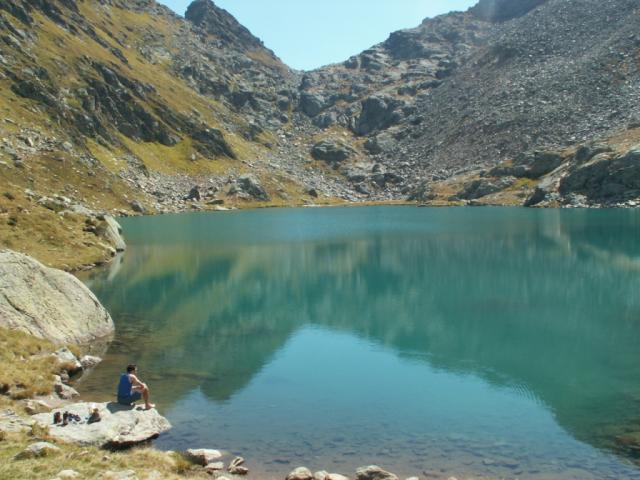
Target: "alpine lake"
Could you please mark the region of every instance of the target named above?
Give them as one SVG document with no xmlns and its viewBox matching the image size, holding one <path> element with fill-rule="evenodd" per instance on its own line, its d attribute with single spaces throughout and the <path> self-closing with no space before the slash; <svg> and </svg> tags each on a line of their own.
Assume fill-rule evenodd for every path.
<svg viewBox="0 0 640 480">
<path fill-rule="evenodd" d="M 468 208 L 362 207 L 348 208 L 259 210 L 172 215 L 121 219 L 129 249 L 110 266 L 81 276 L 112 314 L 118 333 L 104 355 L 104 362 L 75 385 L 86 400 L 113 400 L 118 379 L 127 364 L 136 362 L 158 408 L 174 428 L 155 442 L 160 449 L 215 448 L 245 457 L 253 478 L 281 480 L 298 465 L 352 475 L 356 468 L 374 463 L 400 476 L 526 479 L 640 479 L 640 212 L 629 210 L 544 210 L 509 208 Z"/>
</svg>

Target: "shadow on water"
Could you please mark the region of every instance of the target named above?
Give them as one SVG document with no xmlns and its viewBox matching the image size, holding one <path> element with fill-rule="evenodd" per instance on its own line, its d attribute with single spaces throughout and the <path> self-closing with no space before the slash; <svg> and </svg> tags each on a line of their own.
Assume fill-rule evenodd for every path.
<svg viewBox="0 0 640 480">
<path fill-rule="evenodd" d="M 344 332 L 393 350 L 400 358 L 427 363 L 435 369 L 463 375 L 472 374 L 497 387 L 513 389 L 536 400 L 552 413 L 558 424 L 578 440 L 634 460 L 640 444 L 640 243 L 640 215 L 626 211 L 532 211 L 493 209 L 463 210 L 420 210 L 405 208 L 370 208 L 357 210 L 248 212 L 222 216 L 202 215 L 132 219 L 123 221 L 130 246 L 129 252 L 108 270 L 92 273 L 84 279 L 111 311 L 119 331 L 105 364 L 86 380 L 84 389 L 106 394 L 104 387 L 132 357 L 140 364 L 167 409 L 196 389 L 213 402 L 229 402 L 264 368 L 295 333 L 309 325 Z"/>
</svg>

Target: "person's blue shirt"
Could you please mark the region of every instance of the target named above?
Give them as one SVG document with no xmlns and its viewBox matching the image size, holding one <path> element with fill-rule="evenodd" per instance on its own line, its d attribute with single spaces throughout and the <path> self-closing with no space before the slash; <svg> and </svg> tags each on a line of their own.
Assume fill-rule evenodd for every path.
<svg viewBox="0 0 640 480">
<path fill-rule="evenodd" d="M 128 398 L 132 396 L 132 383 L 128 373 L 123 373 L 120 378 L 118 389 L 118 398 Z"/>
</svg>

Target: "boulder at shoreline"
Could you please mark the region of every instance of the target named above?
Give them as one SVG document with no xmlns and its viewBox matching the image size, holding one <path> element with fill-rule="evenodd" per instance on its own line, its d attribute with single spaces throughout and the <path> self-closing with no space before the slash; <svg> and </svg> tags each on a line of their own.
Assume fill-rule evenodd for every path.
<svg viewBox="0 0 640 480">
<path fill-rule="evenodd" d="M 48 427 L 50 436 L 61 441 L 88 446 L 113 447 L 127 447 L 153 439 L 172 428 L 170 423 L 154 409 L 146 410 L 141 406 L 131 407 L 123 406 L 114 402 L 97 404 L 85 403 L 79 403 L 66 406 L 49 413 L 35 415 L 31 418 L 40 425 Z M 53 419 L 55 412 L 68 412 L 80 417 L 80 422 L 72 422 L 64 426 L 60 424 L 54 426 Z M 87 423 L 93 408 L 97 408 L 100 415 L 100 421 L 93 423 Z"/>
<path fill-rule="evenodd" d="M 46 267 L 34 259 L 26 255 L 8 250 L 0 250 L 0 327 L 22 331 L 37 337 L 60 343 L 85 344 L 99 338 L 107 337 L 113 333 L 114 325 L 110 315 L 93 294 L 82 282 L 72 275 L 56 269 Z"/>
</svg>

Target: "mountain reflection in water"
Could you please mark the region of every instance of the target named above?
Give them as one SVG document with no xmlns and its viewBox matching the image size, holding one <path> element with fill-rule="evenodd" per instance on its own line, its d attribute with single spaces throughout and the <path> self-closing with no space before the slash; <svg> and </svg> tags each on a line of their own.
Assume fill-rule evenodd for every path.
<svg viewBox="0 0 640 480">
<path fill-rule="evenodd" d="M 196 391 L 215 404 L 231 403 L 297 334 L 310 327 L 348 335 L 393 352 L 398 358 L 461 378 L 470 375 L 490 386 L 527 398 L 551 414 L 559 426 L 576 439 L 617 455 L 625 462 L 634 458 L 616 439 L 621 434 L 640 437 L 640 243 L 640 214 L 630 211 L 538 211 L 515 209 L 451 209 L 433 210 L 396 207 L 350 209 L 261 211 L 124 219 L 123 224 L 130 249 L 109 268 L 83 277 L 111 312 L 119 332 L 103 364 L 80 384 L 80 389 L 97 397 L 111 395 L 113 380 L 125 364 L 135 359 L 152 385 L 156 399 L 167 412 Z M 313 345 L 329 357 L 343 355 L 331 345 Z M 340 385 L 346 390 L 357 385 Z"/>
</svg>

